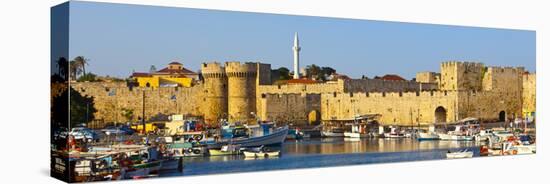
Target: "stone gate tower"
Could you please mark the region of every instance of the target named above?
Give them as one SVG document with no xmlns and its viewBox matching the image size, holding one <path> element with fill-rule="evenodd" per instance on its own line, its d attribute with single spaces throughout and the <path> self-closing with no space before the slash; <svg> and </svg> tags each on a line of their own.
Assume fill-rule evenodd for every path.
<svg viewBox="0 0 550 184">
<path fill-rule="evenodd" d="M 247 63 L 233 62 L 226 62 L 225 67 L 228 80 L 228 118 L 229 122 L 245 122 L 253 118 L 250 112 L 256 112 L 256 96 L 257 64 L 248 62 Z"/>
<path fill-rule="evenodd" d="M 203 63 L 201 67 L 202 74 L 204 78 L 204 91 L 205 97 L 203 105 L 205 122 L 210 123 L 215 123 L 219 120 L 223 118 L 227 118 L 227 114 L 228 104 L 227 105 L 228 83 L 227 76 L 225 70 L 225 68 L 218 63 L 214 62 L 215 63 Z"/>
<path fill-rule="evenodd" d="M 441 76 L 440 89 L 449 91 L 462 90 L 471 90 L 478 91 L 482 89 L 482 81 L 485 70 L 485 66 L 481 63 L 467 62 L 458 62 L 453 61 L 449 62 L 443 62 L 441 65 Z"/>
</svg>

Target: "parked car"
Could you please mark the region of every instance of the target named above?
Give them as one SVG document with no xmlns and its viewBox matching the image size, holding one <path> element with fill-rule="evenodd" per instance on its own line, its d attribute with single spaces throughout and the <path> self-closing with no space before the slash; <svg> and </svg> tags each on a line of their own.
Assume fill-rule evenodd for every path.
<svg viewBox="0 0 550 184">
<path fill-rule="evenodd" d="M 135 130 L 132 129 L 128 126 L 122 125 L 124 126 L 117 126 L 119 127 L 114 126 L 110 126 L 105 128 L 100 131 L 104 132 L 107 135 L 115 135 L 122 134 L 131 135 L 135 133 Z"/>
<path fill-rule="evenodd" d="M 100 137 L 96 132 L 91 129 L 84 127 L 74 127 L 69 134 L 70 135 L 71 135 L 77 140 L 85 140 L 89 142 L 95 141 L 99 141 Z"/>
<path fill-rule="evenodd" d="M 54 131 L 53 135 L 53 139 L 56 141 L 62 139 L 66 139 L 69 133 L 68 129 L 64 127 L 60 127 L 60 128 L 55 131 Z"/>
</svg>

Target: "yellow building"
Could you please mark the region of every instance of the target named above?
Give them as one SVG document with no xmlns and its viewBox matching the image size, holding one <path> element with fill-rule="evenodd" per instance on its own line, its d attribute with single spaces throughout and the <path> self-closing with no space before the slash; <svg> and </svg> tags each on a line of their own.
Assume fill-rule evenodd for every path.
<svg viewBox="0 0 550 184">
<path fill-rule="evenodd" d="M 167 67 L 152 73 L 146 73 L 134 72 L 131 77 L 134 78 L 140 87 L 150 87 L 154 88 L 163 87 L 192 87 L 193 81 L 198 79 L 198 74 L 183 67 L 182 63 L 176 62 L 170 62 Z"/>
</svg>

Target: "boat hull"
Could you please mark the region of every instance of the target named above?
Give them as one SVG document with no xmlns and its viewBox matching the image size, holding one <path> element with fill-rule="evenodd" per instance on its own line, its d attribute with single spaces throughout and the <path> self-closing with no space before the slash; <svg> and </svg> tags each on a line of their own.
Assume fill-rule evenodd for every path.
<svg viewBox="0 0 550 184">
<path fill-rule="evenodd" d="M 338 133 L 326 131 L 322 131 L 321 133 L 323 137 L 343 137 L 345 136 L 344 133 Z"/>
<path fill-rule="evenodd" d="M 284 127 L 268 135 L 256 137 L 246 138 L 241 139 L 225 140 L 209 145 L 209 149 L 215 148 L 219 148 L 223 145 L 231 144 L 235 145 L 239 145 L 241 147 L 256 147 L 260 146 L 279 145 L 283 143 L 288 133 L 288 127 Z"/>
<path fill-rule="evenodd" d="M 345 132 L 344 135 L 345 137 L 356 138 L 363 138 L 368 137 L 368 134 L 364 134 L 353 132 Z"/>
<path fill-rule="evenodd" d="M 251 158 L 262 157 L 278 157 L 280 152 L 281 151 L 265 152 L 255 152 L 243 151 L 243 152 L 246 158 L 247 157 Z"/>
<path fill-rule="evenodd" d="M 450 159 L 465 158 L 472 158 L 473 156 L 473 152 L 471 151 L 467 151 L 469 152 L 460 152 L 448 153 L 447 152 L 446 157 Z"/>
<path fill-rule="evenodd" d="M 438 135 L 434 133 L 419 133 L 418 136 L 417 140 L 421 141 L 424 140 L 438 140 L 440 139 Z"/>
<path fill-rule="evenodd" d="M 212 156 L 216 156 L 233 155 L 237 155 L 241 153 L 238 151 L 223 151 L 216 149 L 209 149 L 209 155 Z"/>
<path fill-rule="evenodd" d="M 471 136 L 457 135 L 443 134 L 438 134 L 440 140 L 457 141 L 473 141 L 475 137 Z"/>
</svg>

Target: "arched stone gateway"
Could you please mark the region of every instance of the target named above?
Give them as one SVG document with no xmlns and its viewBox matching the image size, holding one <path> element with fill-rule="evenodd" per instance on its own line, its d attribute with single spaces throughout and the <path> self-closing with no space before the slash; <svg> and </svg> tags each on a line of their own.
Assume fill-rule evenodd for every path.
<svg viewBox="0 0 550 184">
<path fill-rule="evenodd" d="M 447 111 L 444 107 L 440 106 L 438 106 L 435 110 L 435 123 L 439 123 L 446 122 L 447 120 Z"/>
<path fill-rule="evenodd" d="M 506 112 L 504 111 L 500 111 L 499 114 L 499 119 L 498 117 L 499 122 L 505 122 L 506 120 Z"/>
<path fill-rule="evenodd" d="M 308 113 L 308 123 L 311 125 L 318 125 L 320 122 L 320 112 L 316 110 L 313 110 Z"/>
</svg>

